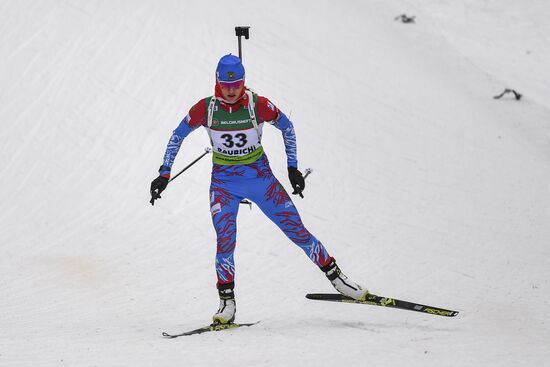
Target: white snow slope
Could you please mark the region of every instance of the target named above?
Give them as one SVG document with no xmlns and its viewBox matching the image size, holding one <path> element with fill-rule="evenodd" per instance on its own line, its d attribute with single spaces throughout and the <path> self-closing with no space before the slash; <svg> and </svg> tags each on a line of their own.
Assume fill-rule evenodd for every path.
<svg viewBox="0 0 550 367">
<path fill-rule="evenodd" d="M 0 366 L 326 366 L 330 365 L 485 366 L 541 366 L 550 364 L 548 312 L 550 304 L 550 194 L 550 57 L 550 6 L 544 0 L 380 1 L 154 1 L 0 0 L 0 234 Z M 210 164 L 206 158 L 172 183 L 156 206 L 148 205 L 150 181 L 156 177 L 168 137 L 192 104 L 213 92 L 215 64 L 224 53 L 237 52 L 235 25 L 251 25 L 251 39 L 242 41 L 248 85 L 289 113 L 297 131 L 300 168 L 313 167 L 303 199 L 294 199 L 304 222 L 337 259 L 344 272 L 379 294 L 460 310 L 458 318 L 447 318 L 368 306 L 314 302 L 304 298 L 305 293 L 333 291 L 321 272 L 256 208 L 240 210 L 237 252 L 238 322 L 262 321 L 254 327 L 171 340 L 162 339 L 161 331 L 178 332 L 205 325 L 217 307 L 214 266 L 215 234 L 210 221 L 208 195 Z M 279 130 L 265 126 L 265 146 L 274 171 L 288 189 L 286 159 Z M 185 141 L 173 170 L 180 170 L 208 146 L 207 134 L 201 128 Z M 492 99 L 506 87 L 517 89 L 525 98 Z M 394 17 L 403 13 L 417 16 L 415 25 L 396 22 Z"/>
</svg>

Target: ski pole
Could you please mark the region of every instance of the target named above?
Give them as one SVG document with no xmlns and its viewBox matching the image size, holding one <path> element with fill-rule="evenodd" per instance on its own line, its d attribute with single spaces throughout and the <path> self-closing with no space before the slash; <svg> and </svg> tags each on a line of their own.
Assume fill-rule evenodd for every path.
<svg viewBox="0 0 550 367">
<path fill-rule="evenodd" d="M 242 52 L 241 37 L 244 35 L 245 39 L 249 39 L 249 30 L 250 26 L 237 26 L 235 27 L 236 35 L 238 38 L 238 45 L 239 57 L 242 62 Z"/>
<path fill-rule="evenodd" d="M 176 178 L 196 163 L 206 155 L 210 153 L 212 149 L 208 147 L 206 149 L 205 147 L 205 152 L 185 167 L 173 177 L 168 181 L 169 183 L 176 179 Z"/>
<path fill-rule="evenodd" d="M 172 182 L 172 181 L 192 166 L 207 154 L 211 152 L 211 148 L 205 148 L 205 152 L 185 167 L 173 177 L 168 181 L 168 183 Z M 151 198 L 150 202 L 153 206 L 154 205 L 154 201 L 161 198 L 160 194 L 157 189 L 153 191 L 151 191 Z"/>
<path fill-rule="evenodd" d="M 303 176 L 304 182 L 305 180 L 313 171 L 314 170 L 310 168 L 306 168 L 305 171 L 305 175 Z M 301 191 L 298 193 L 301 198 L 305 198 L 304 197 Z"/>
</svg>

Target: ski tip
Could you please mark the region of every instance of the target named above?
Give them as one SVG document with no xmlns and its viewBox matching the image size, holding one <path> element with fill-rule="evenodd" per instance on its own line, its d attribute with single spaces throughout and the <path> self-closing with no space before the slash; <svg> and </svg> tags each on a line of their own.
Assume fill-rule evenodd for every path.
<svg viewBox="0 0 550 367">
<path fill-rule="evenodd" d="M 261 320 L 257 320 L 259 321 L 249 323 L 245 323 L 235 324 L 238 325 L 239 327 L 246 326 L 252 326 L 257 324 L 260 323 Z"/>
<path fill-rule="evenodd" d="M 455 317 L 460 313 L 457 311 L 445 310 L 437 313 L 431 313 L 439 316 L 450 317 Z"/>
</svg>

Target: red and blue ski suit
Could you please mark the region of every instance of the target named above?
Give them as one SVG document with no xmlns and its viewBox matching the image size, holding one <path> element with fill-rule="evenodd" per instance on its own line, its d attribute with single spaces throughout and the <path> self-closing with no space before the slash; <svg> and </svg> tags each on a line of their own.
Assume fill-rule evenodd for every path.
<svg viewBox="0 0 550 367">
<path fill-rule="evenodd" d="M 234 282 L 235 272 L 234 253 L 236 242 L 236 219 L 241 199 L 247 198 L 256 204 L 268 218 L 272 220 L 286 235 L 289 239 L 302 249 L 311 260 L 319 267 L 326 266 L 332 259 L 321 242 L 304 227 L 299 214 L 287 192 L 273 174 L 266 156 L 261 145 L 261 134 L 264 123 L 268 123 L 281 130 L 285 146 L 288 166 L 297 167 L 296 140 L 292 122 L 266 98 L 247 91 L 236 104 L 227 104 L 219 94 L 201 100 L 191 108 L 188 114 L 174 131 L 168 143 L 160 173 L 169 178 L 171 167 L 185 137 L 201 125 L 207 129 L 213 146 L 213 164 L 210 189 L 210 204 L 212 220 L 217 236 L 216 270 L 218 286 Z"/>
</svg>

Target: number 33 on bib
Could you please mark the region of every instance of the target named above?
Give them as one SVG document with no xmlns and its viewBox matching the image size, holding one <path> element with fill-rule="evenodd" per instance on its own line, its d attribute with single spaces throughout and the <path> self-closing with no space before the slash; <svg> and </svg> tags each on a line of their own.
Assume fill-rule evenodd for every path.
<svg viewBox="0 0 550 367">
<path fill-rule="evenodd" d="M 219 101 L 213 98 L 208 102 L 208 123 L 207 127 L 213 148 L 213 162 L 219 164 L 225 165 L 230 164 L 248 164 L 257 160 L 263 153 L 263 148 L 261 144 L 261 137 L 263 124 L 257 124 L 254 102 L 254 97 L 251 92 L 247 91 L 249 93 L 249 104 L 247 109 L 242 108 L 235 112 L 231 113 L 220 108 Z"/>
</svg>

